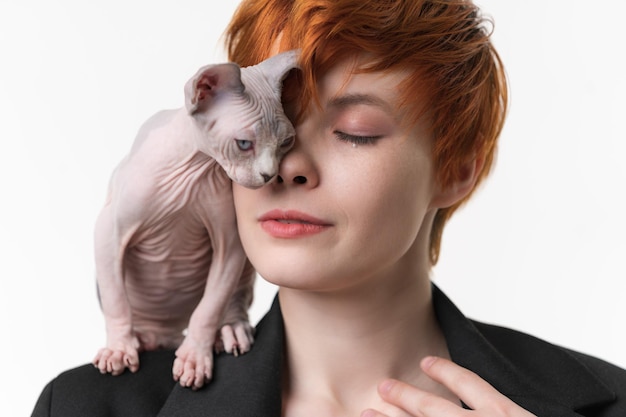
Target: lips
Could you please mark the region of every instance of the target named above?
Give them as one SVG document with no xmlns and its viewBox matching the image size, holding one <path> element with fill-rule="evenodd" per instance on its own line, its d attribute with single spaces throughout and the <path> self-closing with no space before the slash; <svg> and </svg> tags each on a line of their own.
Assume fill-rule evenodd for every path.
<svg viewBox="0 0 626 417">
<path fill-rule="evenodd" d="M 279 210 L 273 210 L 266 213 L 259 218 L 262 229 L 271 236 L 277 238 L 283 238 L 288 239 L 293 238 L 297 238 L 314 235 L 321 233 L 329 229 L 332 225 L 325 221 L 301 212 L 291 210 L 287 211 Z"/>
</svg>

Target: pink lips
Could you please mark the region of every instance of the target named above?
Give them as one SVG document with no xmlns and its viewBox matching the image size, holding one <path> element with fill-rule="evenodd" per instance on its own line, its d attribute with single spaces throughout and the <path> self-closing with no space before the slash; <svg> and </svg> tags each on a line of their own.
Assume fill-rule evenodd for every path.
<svg viewBox="0 0 626 417">
<path fill-rule="evenodd" d="M 323 232 L 332 226 L 332 225 L 324 221 L 309 215 L 296 211 L 291 210 L 287 211 L 279 210 L 273 210 L 266 213 L 259 218 L 262 228 L 270 235 L 277 238 L 295 238 L 313 235 Z"/>
</svg>

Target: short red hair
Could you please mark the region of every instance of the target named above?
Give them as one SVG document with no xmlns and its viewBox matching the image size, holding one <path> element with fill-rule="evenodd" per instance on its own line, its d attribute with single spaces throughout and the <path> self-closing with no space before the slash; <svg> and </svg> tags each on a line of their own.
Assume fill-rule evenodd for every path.
<svg viewBox="0 0 626 417">
<path fill-rule="evenodd" d="M 507 83 L 502 63 L 490 40 L 490 23 L 470 0 L 244 0 L 235 14 L 226 34 L 229 59 L 243 66 L 253 65 L 267 58 L 280 35 L 280 50 L 300 48 L 303 81 L 302 98 L 305 103 L 316 98 L 316 81 L 336 63 L 348 56 L 364 53 L 373 56 L 374 62 L 362 71 L 408 70 L 412 73 L 401 87 L 401 104 L 411 110 L 410 115 L 415 122 L 426 111 L 431 121 L 434 140 L 433 156 L 438 184 L 445 187 L 463 175 L 463 166 L 477 158 L 484 162 L 473 190 L 464 199 L 449 207 L 437 210 L 430 236 L 430 258 L 432 266 L 438 261 L 444 225 L 458 207 L 464 203 L 490 171 L 494 157 L 497 139 L 502 129 L 507 109 Z M 425 104 L 414 99 L 418 96 L 427 100 Z"/>
</svg>

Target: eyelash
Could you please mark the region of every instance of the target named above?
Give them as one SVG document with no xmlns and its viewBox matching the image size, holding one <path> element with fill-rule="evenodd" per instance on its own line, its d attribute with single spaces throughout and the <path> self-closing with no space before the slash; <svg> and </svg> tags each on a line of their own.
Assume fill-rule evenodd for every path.
<svg viewBox="0 0 626 417">
<path fill-rule="evenodd" d="M 365 145 L 372 144 L 382 137 L 381 135 L 375 136 L 361 136 L 348 134 L 340 131 L 335 131 L 333 132 L 337 137 L 338 139 L 344 141 L 359 145 Z"/>
</svg>

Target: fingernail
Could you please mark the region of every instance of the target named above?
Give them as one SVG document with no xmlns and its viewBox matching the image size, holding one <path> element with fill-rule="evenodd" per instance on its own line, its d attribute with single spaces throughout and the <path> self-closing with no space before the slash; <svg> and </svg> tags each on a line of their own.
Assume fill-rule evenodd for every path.
<svg viewBox="0 0 626 417">
<path fill-rule="evenodd" d="M 391 380 L 386 380 L 382 382 L 379 387 L 379 391 L 384 394 L 386 394 L 390 392 L 395 384 L 395 381 Z"/>
<path fill-rule="evenodd" d="M 436 360 L 437 358 L 433 356 L 428 356 L 424 358 L 421 363 L 423 369 L 429 369 Z"/>
<path fill-rule="evenodd" d="M 361 413 L 361 417 L 375 417 L 375 415 L 376 415 L 374 411 L 370 409 L 367 409 Z"/>
</svg>

